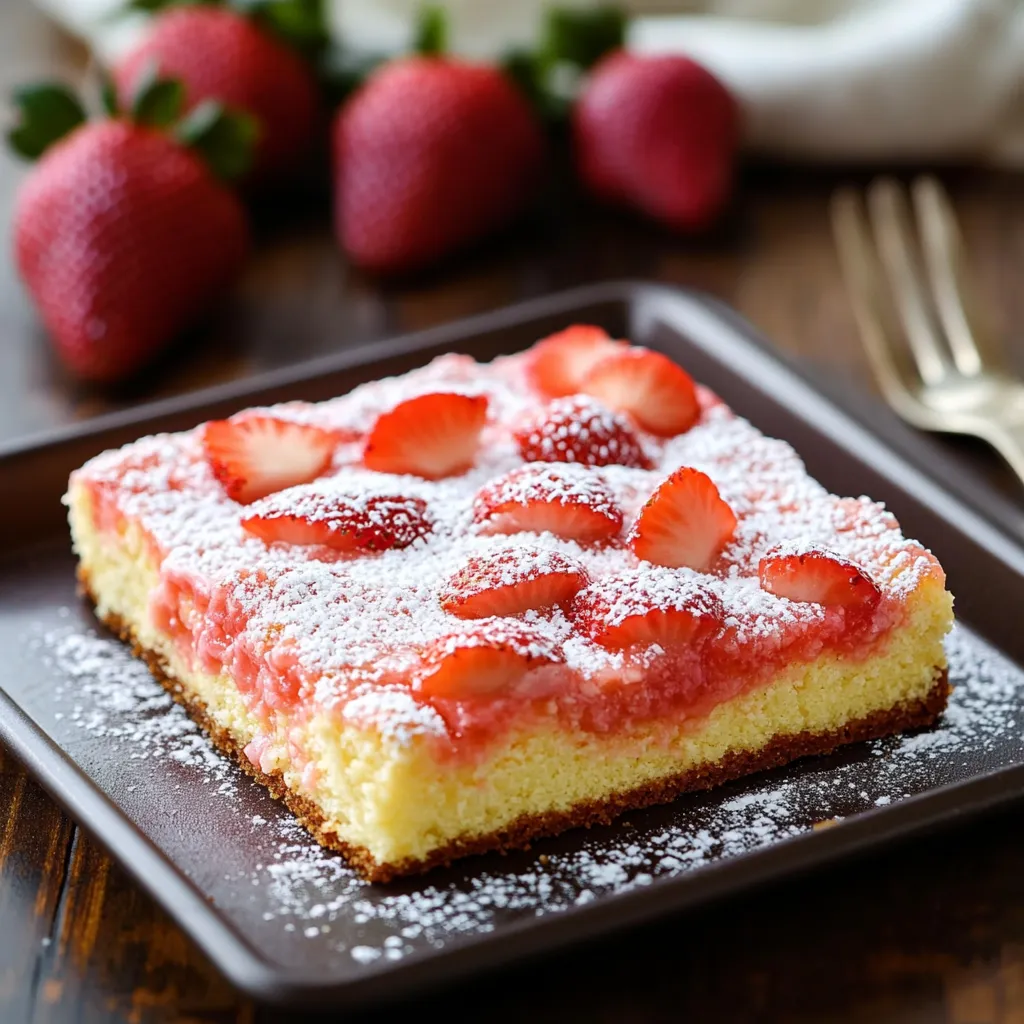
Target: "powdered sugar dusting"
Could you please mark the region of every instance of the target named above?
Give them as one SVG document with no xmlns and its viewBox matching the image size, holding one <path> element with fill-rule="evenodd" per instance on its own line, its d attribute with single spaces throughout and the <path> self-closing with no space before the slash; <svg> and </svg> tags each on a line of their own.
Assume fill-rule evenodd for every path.
<svg viewBox="0 0 1024 1024">
<path fill-rule="evenodd" d="M 172 580 L 189 605 L 192 591 L 233 605 L 233 634 L 223 637 L 218 649 L 228 669 L 236 649 L 243 649 L 275 673 L 275 645 L 288 645 L 288 670 L 301 673 L 304 694 L 333 707 L 359 696 L 358 721 L 371 723 L 369 695 L 353 683 L 392 687 L 401 671 L 414 678 L 418 661 L 460 627 L 457 616 L 438 599 L 444 582 L 479 561 L 507 555 L 511 583 L 549 566 L 571 564 L 592 587 L 629 577 L 635 580 L 630 608 L 643 596 L 654 610 L 677 608 L 685 600 L 709 599 L 722 613 L 723 650 L 731 657 L 753 643 L 764 643 L 764 655 L 783 649 L 787 632 L 806 637 L 831 625 L 819 605 L 786 601 L 762 590 L 756 577 L 759 558 L 776 543 L 831 550 L 865 568 L 882 590 L 878 632 L 899 618 L 900 607 L 925 576 L 941 572 L 930 553 L 902 536 L 893 517 L 868 499 L 836 498 L 810 478 L 790 445 L 764 436 L 700 387 L 701 417 L 688 432 L 667 440 L 646 434 L 586 396 L 569 396 L 549 404 L 526 385 L 522 355 L 482 365 L 464 356 L 449 356 L 401 377 L 378 381 L 320 405 L 289 403 L 283 416 L 356 435 L 402 400 L 434 391 L 486 395 L 490 416 L 474 466 L 463 475 L 435 481 L 371 471 L 359 464 L 359 444 L 341 444 L 328 475 L 308 485 L 274 495 L 247 510 L 278 517 L 304 513 L 335 547 L 345 547 L 357 521 L 378 532 L 401 513 L 392 549 L 352 555 L 316 544 L 268 543 L 240 527 L 247 509 L 228 499 L 206 463 L 198 432 L 154 437 L 97 457 L 74 475 L 118 515 L 142 525 L 164 580 Z M 695 586 L 692 571 L 657 568 L 637 559 L 615 528 L 599 544 L 584 544 L 545 531 L 491 535 L 479 524 L 481 494 L 496 488 L 508 502 L 536 500 L 538 483 L 524 476 L 521 425 L 553 408 L 567 415 L 557 444 L 584 443 L 628 430 L 643 450 L 632 465 L 585 466 L 563 462 L 542 478 L 549 502 L 578 502 L 627 525 L 665 476 L 684 464 L 708 474 L 738 517 L 738 526 L 718 565 Z M 564 662 L 564 692 L 557 699 L 569 705 L 621 666 L 621 655 L 605 649 L 555 607 L 530 615 L 530 628 L 542 646 Z M 409 729 L 394 731 L 399 706 L 391 696 L 381 700 L 380 721 L 395 735 L 414 735 L 419 726 L 415 699 L 406 700 Z M 166 618 L 188 622 L 188 612 L 170 608 Z M 613 462 L 622 454 L 609 442 L 604 455 Z M 543 457 L 566 455 L 553 449 Z"/>
<path fill-rule="evenodd" d="M 219 755 L 199 728 L 155 681 L 144 663 L 136 660 L 119 644 L 100 635 L 69 630 L 34 633 L 28 640 L 29 649 L 55 676 L 52 698 L 61 708 L 56 714 L 75 729 L 116 743 L 128 762 L 164 758 L 197 770 L 197 777 L 203 785 L 214 786 L 221 795 L 236 793 L 237 773 L 232 765 Z"/>
<path fill-rule="evenodd" d="M 649 463 L 643 444 L 627 417 L 611 410 L 597 400 L 585 395 L 572 395 L 556 399 L 534 410 L 517 425 L 516 436 L 523 459 L 568 464 L 641 466 Z M 652 447 L 656 442 L 649 438 Z"/>
<path fill-rule="evenodd" d="M 417 702 L 406 689 L 396 687 L 390 688 L 373 687 L 364 689 L 345 703 L 342 713 L 344 719 L 352 724 L 363 725 L 373 724 L 386 737 L 406 742 L 416 735 L 432 734 L 440 737 L 446 734 L 444 721 L 435 709 Z"/>
<path fill-rule="evenodd" d="M 496 515 L 517 507 L 526 508 L 540 504 L 583 508 L 610 521 L 614 532 L 621 526 L 622 515 L 600 469 L 575 463 L 563 463 L 531 462 L 494 481 L 483 489 L 474 500 L 474 520 L 487 524 Z"/>
<path fill-rule="evenodd" d="M 714 614 L 721 606 L 716 598 L 713 586 L 704 574 L 687 569 L 672 570 L 657 566 L 649 566 L 606 581 L 600 589 L 595 588 L 595 596 L 609 595 L 601 608 L 601 621 L 608 626 L 620 626 L 627 618 L 643 614 L 652 607 L 667 610 L 687 611 L 696 616 Z"/>
<path fill-rule="evenodd" d="M 871 811 L 880 813 L 906 799 L 1002 766 L 1024 763 L 1024 672 L 965 627 L 957 626 L 946 642 L 954 694 L 942 722 L 928 732 L 861 745 L 677 801 L 669 807 L 631 813 L 611 827 L 571 833 L 509 857 L 472 858 L 454 869 L 384 887 L 363 884 L 339 857 L 320 848 L 282 807 L 209 747 L 198 730 L 118 641 L 69 625 L 37 630 L 28 640 L 28 656 L 46 665 L 50 683 L 36 717 L 73 757 L 84 741 L 103 743 L 104 764 L 121 763 L 131 776 L 132 795 L 144 807 L 164 808 L 146 826 L 155 842 L 176 849 L 182 869 L 194 879 L 205 877 L 211 861 L 232 866 L 216 877 L 215 903 L 257 946 L 278 944 L 284 935 L 298 946 L 294 959 L 352 971 L 453 947 L 526 918 L 544 917 L 696 873 L 706 866 L 736 858 Z M 183 847 L 165 812 L 195 807 L 204 817 L 219 811 L 212 794 L 239 827 L 218 833 L 214 852 L 206 838 Z M 382 702 L 394 704 L 394 722 L 406 722 L 405 693 L 385 689 Z M 167 806 L 168 780 L 175 779 L 177 807 Z M 127 794 L 123 789 L 110 794 L 124 807 Z M 359 713 L 358 697 L 345 712 Z"/>
</svg>

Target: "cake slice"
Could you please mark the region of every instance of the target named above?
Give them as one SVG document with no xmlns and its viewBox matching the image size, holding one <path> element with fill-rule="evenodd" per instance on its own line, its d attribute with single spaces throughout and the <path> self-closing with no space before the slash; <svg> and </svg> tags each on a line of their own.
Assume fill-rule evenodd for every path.
<svg viewBox="0 0 1024 1024">
<path fill-rule="evenodd" d="M 848 743 L 934 723 L 948 697 L 942 639 L 952 624 L 952 604 L 938 560 L 901 532 L 894 517 L 868 498 L 836 498 L 810 478 L 790 445 L 764 436 L 664 356 L 611 339 L 597 328 L 575 327 L 489 365 L 451 354 L 404 376 L 371 383 L 332 401 L 249 410 L 181 434 L 155 436 L 98 456 L 72 475 L 67 500 L 80 580 L 102 620 L 123 636 L 221 747 L 288 804 L 320 842 L 341 852 L 365 878 L 381 882 L 476 852 L 525 846 L 531 840 Z"/>
</svg>

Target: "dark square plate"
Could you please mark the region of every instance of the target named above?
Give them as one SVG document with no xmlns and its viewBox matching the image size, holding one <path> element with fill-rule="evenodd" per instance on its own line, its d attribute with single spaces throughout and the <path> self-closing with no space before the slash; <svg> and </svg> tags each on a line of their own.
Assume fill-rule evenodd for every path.
<svg viewBox="0 0 1024 1024">
<path fill-rule="evenodd" d="M 763 344 L 736 316 L 708 299 L 661 287 L 621 283 L 583 289 L 299 368 L 100 421 L 0 453 L 0 683 L 0 736 L 64 805 L 112 851 L 239 987 L 265 1000 L 346 1005 L 391 997 L 490 965 L 627 925 L 984 808 L 1024 791 L 1024 515 L 933 442 L 914 436 L 868 400 L 833 402 Z M 885 499 L 906 530 L 936 551 L 947 570 L 961 620 L 948 645 L 955 696 L 942 724 L 933 732 L 857 746 L 625 817 L 610 827 L 572 832 L 516 855 L 477 857 L 421 878 L 378 888 L 359 883 L 339 859 L 315 846 L 282 807 L 209 747 L 196 728 L 119 644 L 104 634 L 77 598 L 60 497 L 69 471 L 97 452 L 158 430 L 181 429 L 246 406 L 296 398 L 321 399 L 456 349 L 484 358 L 516 350 L 569 321 L 596 322 L 674 357 L 763 430 L 792 442 L 817 477 L 833 491 Z"/>
</svg>

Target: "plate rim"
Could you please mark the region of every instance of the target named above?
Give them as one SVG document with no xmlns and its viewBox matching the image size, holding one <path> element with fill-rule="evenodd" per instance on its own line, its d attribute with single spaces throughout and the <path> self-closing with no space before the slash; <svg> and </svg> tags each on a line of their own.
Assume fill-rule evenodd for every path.
<svg viewBox="0 0 1024 1024">
<path fill-rule="evenodd" d="M 48 791 L 158 901 L 237 988 L 269 1004 L 354 1006 L 406 996 L 410 991 L 449 982 L 472 971 L 520 960 L 568 942 L 591 939 L 805 869 L 856 854 L 884 840 L 896 841 L 984 811 L 1024 795 L 1024 763 L 1003 766 L 846 819 L 842 828 L 802 833 L 728 859 L 556 915 L 510 922 L 497 931 L 438 950 L 427 950 L 405 961 L 382 961 L 368 965 L 358 977 L 336 983 L 265 959 L 203 896 L 176 862 L 155 845 L 10 696 L 0 681 L 0 737 Z M 628 315 L 664 315 L 665 307 L 684 305 L 690 322 L 696 313 L 710 330 L 708 338 L 686 332 L 691 343 L 710 352 L 711 336 L 726 334 L 752 354 L 751 364 L 731 367 L 734 374 L 773 394 L 779 389 L 763 383 L 765 373 L 802 393 L 814 408 L 828 411 L 825 427 L 816 421 L 813 428 L 848 446 L 852 431 L 887 467 L 887 478 L 898 465 L 908 491 L 935 502 L 944 520 L 955 516 L 973 539 L 1024 577 L 1024 545 L 941 486 L 936 479 L 894 448 L 827 393 L 792 358 L 771 348 L 756 329 L 722 301 L 690 289 L 639 281 L 615 281 L 566 290 L 394 338 L 115 413 L 0 446 L 0 460 L 149 422 L 161 416 L 184 413 L 330 373 L 367 366 L 394 356 L 571 311 L 587 305 L 622 303 Z"/>
<path fill-rule="evenodd" d="M 465 977 L 475 971 L 513 964 L 570 943 L 584 943 L 768 883 L 804 870 L 820 868 L 874 848 L 886 841 L 902 842 L 982 814 L 991 809 L 1024 798 L 1024 762 L 995 769 L 845 819 L 839 828 L 804 832 L 702 867 L 699 871 L 668 877 L 613 897 L 574 907 L 572 913 L 525 918 L 451 947 L 426 951 L 407 961 L 379 961 L 354 980 L 326 983 L 320 975 L 269 962 L 206 900 L 185 873 L 138 828 L 0 687 L 0 738 L 42 786 L 111 855 L 191 937 L 229 981 L 245 993 L 269 1004 L 356 1009 L 378 1001 L 382 1004 Z"/>
</svg>

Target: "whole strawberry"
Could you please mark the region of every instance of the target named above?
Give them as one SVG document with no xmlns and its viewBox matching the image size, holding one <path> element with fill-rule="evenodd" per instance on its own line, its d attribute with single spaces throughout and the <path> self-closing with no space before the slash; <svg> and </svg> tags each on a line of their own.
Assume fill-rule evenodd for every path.
<svg viewBox="0 0 1024 1024">
<path fill-rule="evenodd" d="M 121 102 L 126 103 L 153 67 L 163 76 L 180 80 L 184 84 L 186 108 L 210 98 L 253 115 L 262 128 L 251 178 L 262 185 L 290 177 L 307 165 L 320 123 L 318 88 L 311 67 L 293 43 L 303 41 L 304 37 L 288 41 L 270 27 L 293 25 L 296 19 L 287 17 L 287 9 L 293 8 L 309 22 L 308 35 L 315 36 L 318 20 L 307 12 L 311 5 L 300 0 L 270 0 L 262 4 L 249 4 L 253 17 L 225 7 L 203 3 L 169 7 L 155 15 L 143 40 L 112 69 Z M 146 9 L 152 9 L 154 0 L 145 0 Z"/>
<path fill-rule="evenodd" d="M 715 77 L 690 59 L 677 56 L 641 57 L 618 51 L 596 65 L 573 111 L 575 156 L 579 174 L 587 188 L 598 198 L 615 204 L 633 207 L 679 231 L 700 230 L 713 222 L 730 198 L 739 136 L 739 110 L 731 95 Z"/>
<path fill-rule="evenodd" d="M 17 193 L 13 220 L 15 261 L 60 357 L 75 374 L 91 381 L 110 382 L 130 376 L 195 320 L 229 284 L 242 265 L 249 243 L 247 221 L 238 197 L 216 177 L 201 152 L 205 150 L 223 172 L 242 171 L 256 128 L 245 118 L 231 118 L 213 105 L 206 105 L 178 125 L 174 136 L 163 126 L 174 119 L 182 91 L 174 83 L 153 81 L 137 98 L 134 121 L 124 118 L 87 122 L 74 96 L 56 85 L 21 90 L 16 97 L 23 118 L 9 139 L 24 156 L 43 156 Z"/>
<path fill-rule="evenodd" d="M 525 98 L 498 68 L 431 56 L 418 56 L 394 61 L 377 70 L 340 111 L 333 127 L 333 142 L 336 233 L 341 244 L 356 264 L 381 272 L 406 271 L 421 267 L 481 238 L 509 222 L 529 201 L 544 159 L 544 136 Z"/>
</svg>

